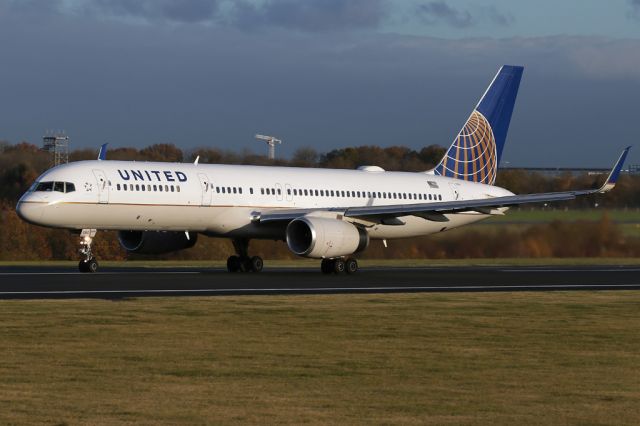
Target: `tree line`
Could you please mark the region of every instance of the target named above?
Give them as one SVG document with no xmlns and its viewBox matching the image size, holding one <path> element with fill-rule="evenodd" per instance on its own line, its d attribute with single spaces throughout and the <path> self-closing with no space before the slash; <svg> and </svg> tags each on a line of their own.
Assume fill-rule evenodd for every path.
<svg viewBox="0 0 640 426">
<path fill-rule="evenodd" d="M 488 233 L 478 228 L 392 243 L 388 249 L 375 242 L 365 253 L 364 257 L 455 258 L 466 257 L 640 256 L 640 240 L 623 236 L 616 225 L 605 217 L 598 223 L 556 223 L 515 230 L 506 228 L 497 232 Z M 364 146 L 337 149 L 324 153 L 308 148 L 298 149 L 290 159 L 278 159 L 274 161 L 250 151 L 237 152 L 206 147 L 184 151 L 172 144 L 156 144 L 140 149 L 124 147 L 110 149 L 106 158 L 114 160 L 192 162 L 198 155 L 201 163 L 269 165 L 300 167 L 338 168 L 352 169 L 362 165 L 376 165 L 390 171 L 424 171 L 433 168 L 445 153 L 445 148 L 433 145 L 416 150 L 401 146 L 386 147 Z M 77 259 L 78 237 L 64 230 L 47 229 L 23 223 L 15 214 L 15 203 L 41 173 L 50 167 L 50 154 L 27 142 L 15 144 L 0 141 L 0 260 L 31 259 Z M 505 170 L 499 172 L 496 184 L 517 193 L 549 192 L 599 187 L 607 176 L 601 175 L 577 175 L 567 174 L 552 176 L 521 170 Z M 603 208 L 640 208 L 640 176 L 622 175 L 615 190 L 605 196 L 592 196 L 554 205 L 560 208 L 581 208 L 594 207 L 596 203 Z M 231 244 L 223 239 L 201 238 L 194 248 L 166 256 L 181 259 L 225 259 L 233 250 Z M 115 232 L 100 232 L 94 246 L 101 259 L 116 259 L 137 258 L 120 249 Z M 252 249 L 268 258 L 293 258 L 285 244 L 266 241 L 252 242 Z M 70 152 L 70 162 L 97 158 L 97 150 L 78 149 Z"/>
</svg>

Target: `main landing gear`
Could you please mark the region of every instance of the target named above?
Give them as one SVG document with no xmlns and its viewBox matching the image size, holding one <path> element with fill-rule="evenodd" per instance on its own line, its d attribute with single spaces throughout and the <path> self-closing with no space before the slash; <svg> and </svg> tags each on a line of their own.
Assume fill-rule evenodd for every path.
<svg viewBox="0 0 640 426">
<path fill-rule="evenodd" d="M 93 255 L 91 248 L 92 242 L 96 234 L 97 230 L 95 229 L 82 229 L 80 236 L 80 247 L 79 252 L 85 257 L 79 263 L 79 268 L 80 272 L 87 273 L 93 273 L 97 272 L 99 266 L 97 261 Z"/>
<path fill-rule="evenodd" d="M 230 256 L 227 260 L 227 268 L 229 272 L 260 272 L 263 268 L 263 259 L 258 256 L 249 257 L 248 253 L 249 239 L 234 239 L 232 241 L 237 255 Z"/>
<path fill-rule="evenodd" d="M 358 264 L 356 259 L 352 258 L 336 258 L 334 259 L 323 259 L 321 263 L 321 270 L 323 274 L 332 274 L 330 273 L 339 274 L 345 272 L 348 274 L 352 274 L 358 271 Z"/>
</svg>

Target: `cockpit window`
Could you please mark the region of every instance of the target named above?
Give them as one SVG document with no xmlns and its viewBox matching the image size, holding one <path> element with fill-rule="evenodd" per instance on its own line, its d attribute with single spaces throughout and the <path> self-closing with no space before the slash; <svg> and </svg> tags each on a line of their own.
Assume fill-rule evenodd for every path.
<svg viewBox="0 0 640 426">
<path fill-rule="evenodd" d="M 35 187 L 34 191 L 49 192 L 51 192 L 53 189 L 53 182 L 41 182 Z"/>
<path fill-rule="evenodd" d="M 33 186 L 33 191 L 40 192 L 51 192 L 53 191 L 65 193 L 74 192 L 75 190 L 75 184 L 68 182 L 40 182 Z"/>
</svg>

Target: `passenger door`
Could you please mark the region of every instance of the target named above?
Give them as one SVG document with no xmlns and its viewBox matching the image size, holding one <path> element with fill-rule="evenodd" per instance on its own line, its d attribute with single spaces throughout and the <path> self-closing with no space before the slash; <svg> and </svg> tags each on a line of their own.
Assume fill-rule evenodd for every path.
<svg viewBox="0 0 640 426">
<path fill-rule="evenodd" d="M 109 197 L 109 188 L 108 181 L 105 174 L 102 170 L 97 169 L 93 169 L 93 173 L 97 181 L 98 193 L 98 202 L 102 204 L 108 203 Z"/>
<path fill-rule="evenodd" d="M 292 201 L 293 197 L 292 190 L 292 188 L 290 184 L 285 184 L 285 192 L 286 200 L 288 201 Z"/>
<path fill-rule="evenodd" d="M 461 194 L 460 187 L 462 186 L 458 183 L 451 183 L 448 185 L 450 185 L 452 192 L 454 201 L 458 200 L 462 200 L 463 198 Z"/>
<path fill-rule="evenodd" d="M 198 175 L 201 187 L 202 194 L 201 201 L 201 206 L 208 206 L 211 204 L 212 196 L 212 185 L 207 175 L 203 173 L 198 173 Z"/>
</svg>

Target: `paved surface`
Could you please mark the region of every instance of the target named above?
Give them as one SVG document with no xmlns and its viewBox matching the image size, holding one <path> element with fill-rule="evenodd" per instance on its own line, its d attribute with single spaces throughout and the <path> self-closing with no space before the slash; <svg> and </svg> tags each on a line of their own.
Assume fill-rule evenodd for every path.
<svg viewBox="0 0 640 426">
<path fill-rule="evenodd" d="M 117 299 L 127 297 L 262 294 L 388 293 L 415 292 L 539 291 L 566 290 L 640 290 L 640 267 L 473 267 L 423 268 L 366 268 L 353 275 L 323 275 L 316 269 L 266 269 L 261 273 L 231 274 L 222 269 L 182 268 L 112 268 L 104 267 L 96 274 L 80 273 L 69 267 L 0 267 L 0 299 L 93 298 Z"/>
</svg>

